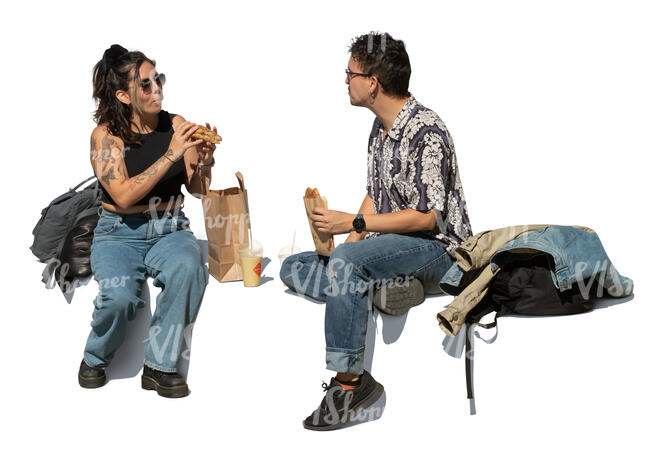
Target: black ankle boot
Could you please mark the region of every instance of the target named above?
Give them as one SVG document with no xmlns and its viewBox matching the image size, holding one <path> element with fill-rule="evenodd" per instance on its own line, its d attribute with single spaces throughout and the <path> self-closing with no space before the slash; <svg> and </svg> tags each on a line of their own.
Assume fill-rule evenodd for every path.
<svg viewBox="0 0 650 454">
<path fill-rule="evenodd" d="M 173 398 L 185 397 L 189 394 L 189 390 L 185 380 L 180 374 L 164 372 L 153 369 L 146 365 L 144 365 L 142 377 L 142 388 L 146 390 L 156 390 L 159 395 L 164 397 Z"/>
<path fill-rule="evenodd" d="M 100 367 L 92 367 L 87 365 L 83 359 L 79 369 L 78 376 L 78 380 L 81 387 L 86 388 L 98 388 L 102 386 L 106 383 L 106 375 L 104 369 Z"/>
</svg>

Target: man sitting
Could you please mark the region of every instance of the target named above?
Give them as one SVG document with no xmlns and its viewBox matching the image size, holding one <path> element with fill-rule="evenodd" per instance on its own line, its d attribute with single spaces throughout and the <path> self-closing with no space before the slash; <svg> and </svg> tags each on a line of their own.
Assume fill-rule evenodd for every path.
<svg viewBox="0 0 650 454">
<path fill-rule="evenodd" d="M 310 251 L 290 256 L 283 263 L 280 274 L 282 281 L 292 290 L 325 302 L 326 367 L 338 373 L 326 387 L 327 393 L 319 408 L 302 422 L 305 428 L 316 430 L 334 429 L 348 422 L 350 417 L 369 407 L 381 397 L 384 388 L 364 368 L 365 338 L 370 305 L 368 293 L 379 283 L 415 278 L 423 282 L 437 284 L 453 263 L 453 252 L 458 245 L 472 235 L 452 139 L 445 125 L 436 113 L 420 104 L 408 91 L 411 67 L 404 43 L 386 34 L 371 33 L 356 38 L 350 47 L 350 56 L 345 78 L 351 104 L 368 108 L 376 117 L 370 134 L 368 150 L 367 192 L 357 214 L 315 208 L 310 217 L 318 231 L 334 234 L 350 233 L 347 240 L 333 250 L 329 258 Z"/>
</svg>

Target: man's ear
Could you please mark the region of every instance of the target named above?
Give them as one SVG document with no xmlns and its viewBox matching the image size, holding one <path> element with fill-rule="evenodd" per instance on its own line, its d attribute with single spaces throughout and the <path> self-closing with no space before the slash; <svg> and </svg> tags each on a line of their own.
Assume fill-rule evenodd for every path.
<svg viewBox="0 0 650 454">
<path fill-rule="evenodd" d="M 130 96 L 126 91 L 122 90 L 116 90 L 115 94 L 118 100 L 124 104 L 129 105 L 131 104 L 131 101 Z"/>
<path fill-rule="evenodd" d="M 372 95 L 376 97 L 379 93 L 379 92 L 381 85 L 378 79 L 375 75 L 371 75 L 373 76 L 370 76 L 370 93 L 374 93 Z"/>
</svg>

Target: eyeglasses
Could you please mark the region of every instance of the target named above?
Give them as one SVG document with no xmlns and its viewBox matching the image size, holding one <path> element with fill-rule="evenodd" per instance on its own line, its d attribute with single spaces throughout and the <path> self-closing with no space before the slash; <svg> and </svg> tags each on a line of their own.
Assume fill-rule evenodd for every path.
<svg viewBox="0 0 650 454">
<path fill-rule="evenodd" d="M 153 84 L 152 80 L 149 78 L 140 81 L 140 86 L 145 94 L 151 93 Z M 166 78 L 165 74 L 161 73 L 154 76 L 154 82 L 161 88 L 166 83 Z"/>
<path fill-rule="evenodd" d="M 355 76 L 369 77 L 373 75 L 374 74 L 366 73 L 359 73 L 353 72 L 348 68 L 345 69 L 346 77 L 349 81 L 350 80 Z"/>
</svg>

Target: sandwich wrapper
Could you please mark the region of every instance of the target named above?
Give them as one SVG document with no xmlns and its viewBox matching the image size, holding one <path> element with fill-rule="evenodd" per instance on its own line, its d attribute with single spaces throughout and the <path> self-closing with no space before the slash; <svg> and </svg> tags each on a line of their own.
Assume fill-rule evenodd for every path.
<svg viewBox="0 0 650 454">
<path fill-rule="evenodd" d="M 314 240 L 315 250 L 318 254 L 325 256 L 330 256 L 331 252 L 335 248 L 333 236 L 328 233 L 320 232 L 314 227 L 314 223 L 309 216 L 315 207 L 320 207 L 328 210 L 328 203 L 326 198 L 321 196 L 315 188 L 312 190 L 308 188 L 305 195 L 303 198 L 313 240 Z M 314 192 L 317 196 L 309 196 Z"/>
</svg>

